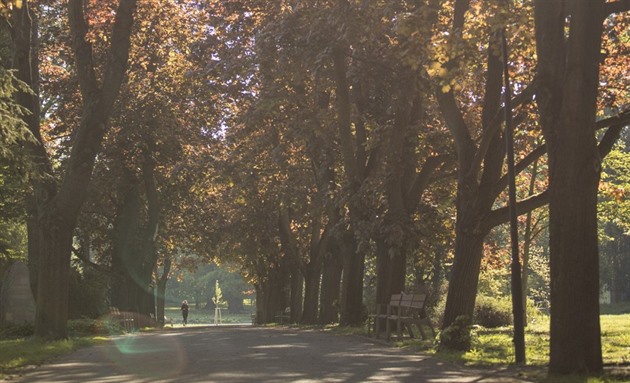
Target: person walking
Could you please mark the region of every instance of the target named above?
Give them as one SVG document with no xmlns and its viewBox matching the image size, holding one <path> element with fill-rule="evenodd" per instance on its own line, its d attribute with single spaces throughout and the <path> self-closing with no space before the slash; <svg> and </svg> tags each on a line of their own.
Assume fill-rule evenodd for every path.
<svg viewBox="0 0 630 383">
<path fill-rule="evenodd" d="M 187 320 L 189 311 L 189 308 L 187 300 L 183 300 L 181 308 L 184 326 L 188 325 L 187 324 Z"/>
</svg>

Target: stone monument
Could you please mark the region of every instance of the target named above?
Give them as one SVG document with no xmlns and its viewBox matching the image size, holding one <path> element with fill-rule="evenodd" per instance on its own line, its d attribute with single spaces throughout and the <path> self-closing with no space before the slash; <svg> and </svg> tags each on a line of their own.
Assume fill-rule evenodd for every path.
<svg viewBox="0 0 630 383">
<path fill-rule="evenodd" d="M 34 323 L 35 315 L 35 302 L 31 291 L 29 279 L 29 270 L 25 263 L 18 261 L 10 267 L 2 281 L 2 285 L 0 291 L 0 324 L 13 324 Z"/>
</svg>

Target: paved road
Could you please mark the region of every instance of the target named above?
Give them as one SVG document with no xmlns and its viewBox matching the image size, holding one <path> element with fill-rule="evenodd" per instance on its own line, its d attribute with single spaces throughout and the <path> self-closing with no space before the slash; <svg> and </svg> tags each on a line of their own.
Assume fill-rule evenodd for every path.
<svg viewBox="0 0 630 383">
<path fill-rule="evenodd" d="M 443 382 L 524 382 L 496 374 L 465 369 L 421 355 L 411 355 L 406 351 L 375 343 L 366 338 L 333 334 L 321 331 L 255 327 L 210 327 L 178 329 L 171 331 L 122 336 L 107 344 L 84 349 L 37 368 L 14 380 L 21 383 L 34 382 L 67 383 L 90 382 L 187 382 L 220 382 L 224 383 L 259 382 L 423 382 L 431 383 Z"/>
</svg>

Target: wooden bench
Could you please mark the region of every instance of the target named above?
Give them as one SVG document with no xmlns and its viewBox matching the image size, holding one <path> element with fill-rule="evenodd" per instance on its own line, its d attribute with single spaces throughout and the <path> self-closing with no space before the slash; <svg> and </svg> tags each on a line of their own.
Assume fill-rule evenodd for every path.
<svg viewBox="0 0 630 383">
<path fill-rule="evenodd" d="M 290 316 L 291 312 L 290 307 L 288 307 L 284 309 L 284 310 L 277 313 L 276 314 L 274 318 L 275 322 L 279 324 L 284 324 L 289 322 L 290 320 Z"/>
<path fill-rule="evenodd" d="M 126 332 L 131 332 L 134 328 L 135 322 L 131 313 L 126 312 L 122 312 L 116 307 L 109 307 L 110 319 L 117 321 L 124 328 Z"/>
<path fill-rule="evenodd" d="M 371 335 L 370 332 L 374 326 L 375 337 L 378 338 L 380 337 L 381 328 L 381 324 L 387 319 L 391 310 L 390 307 L 398 306 L 403 294 L 393 294 L 390 299 L 389 304 L 376 304 L 376 312 L 373 314 L 368 316 L 368 334 Z"/>
<path fill-rule="evenodd" d="M 407 294 L 392 294 L 389 304 L 385 305 L 377 305 L 377 311 L 373 318 L 375 325 L 375 334 L 377 338 L 380 336 L 380 327 L 382 322 L 385 322 L 386 339 L 390 341 L 392 330 L 392 324 L 395 324 L 396 332 L 399 338 L 403 338 L 403 328 L 407 329 L 409 336 L 414 339 L 412 326 L 415 325 L 423 339 L 427 339 L 423 326 L 429 327 L 433 336 L 435 336 L 434 330 L 425 310 L 425 305 L 427 293 Z"/>
<path fill-rule="evenodd" d="M 172 327 L 174 323 L 172 318 L 165 316 L 163 316 L 163 322 L 160 323 L 156 318 L 156 317 L 153 313 L 149 313 L 149 327 L 153 327 L 164 326 L 168 324 L 172 325 L 170 326 Z"/>
</svg>

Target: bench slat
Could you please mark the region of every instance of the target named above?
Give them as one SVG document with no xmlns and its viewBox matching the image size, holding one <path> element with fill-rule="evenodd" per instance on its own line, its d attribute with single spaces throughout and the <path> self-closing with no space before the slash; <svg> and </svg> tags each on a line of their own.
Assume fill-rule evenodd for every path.
<svg viewBox="0 0 630 383">
<path fill-rule="evenodd" d="M 427 297 L 427 293 L 409 294 L 402 294 L 392 294 L 389 305 L 377 305 L 377 311 L 375 315 L 371 315 L 370 319 L 374 321 L 375 327 L 376 337 L 379 336 L 379 327 L 380 320 L 385 320 L 386 324 L 386 334 L 388 341 L 391 336 L 391 321 L 395 322 L 397 330 L 398 336 L 402 338 L 402 326 L 407 327 L 410 336 L 414 337 L 410 325 L 415 324 L 420 331 L 423 338 L 426 338 L 421 325 L 428 325 L 434 336 L 435 332 L 425 311 L 425 304 Z"/>
</svg>

